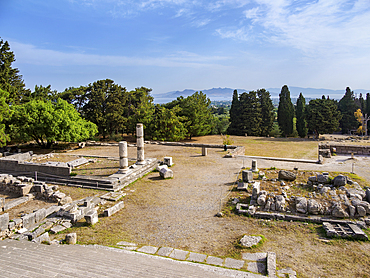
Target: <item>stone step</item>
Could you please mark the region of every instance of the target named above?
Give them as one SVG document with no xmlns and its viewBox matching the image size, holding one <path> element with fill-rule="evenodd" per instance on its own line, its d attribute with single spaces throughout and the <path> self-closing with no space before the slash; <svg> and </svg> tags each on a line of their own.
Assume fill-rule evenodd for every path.
<svg viewBox="0 0 370 278">
<path fill-rule="evenodd" d="M 92 247 L 88 247 L 76 245 L 72 246 L 64 245 L 49 245 L 37 244 L 27 241 L 5 240 L 0 242 L 0 273 L 6 277 L 77 277 L 83 278 L 88 277 L 201 277 L 263 277 L 263 276 L 251 273 L 244 272 L 188 262 L 172 260 L 172 259 L 155 256 L 113 248 Z"/>
</svg>

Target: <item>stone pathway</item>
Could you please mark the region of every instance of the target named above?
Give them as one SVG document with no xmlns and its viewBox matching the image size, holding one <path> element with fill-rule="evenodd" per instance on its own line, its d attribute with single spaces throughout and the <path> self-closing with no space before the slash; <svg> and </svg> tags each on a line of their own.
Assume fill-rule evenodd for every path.
<svg viewBox="0 0 370 278">
<path fill-rule="evenodd" d="M 229 258 L 221 258 L 204 254 L 195 253 L 195 252 L 186 251 L 169 247 L 165 247 L 145 246 L 139 247 L 134 243 L 122 241 L 117 243 L 117 246 L 125 250 L 135 251 L 152 255 L 171 258 L 177 260 L 194 262 L 240 270 L 241 269 L 246 270 L 260 275 L 255 277 L 262 277 L 268 274 L 269 277 L 275 277 L 276 273 L 276 254 L 271 252 L 265 253 L 242 253 L 242 259 L 240 260 Z"/>
</svg>

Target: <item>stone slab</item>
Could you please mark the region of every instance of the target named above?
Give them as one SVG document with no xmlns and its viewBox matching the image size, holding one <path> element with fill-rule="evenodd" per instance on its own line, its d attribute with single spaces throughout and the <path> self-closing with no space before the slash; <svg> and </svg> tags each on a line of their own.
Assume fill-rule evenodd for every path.
<svg viewBox="0 0 370 278">
<path fill-rule="evenodd" d="M 270 277 L 276 277 L 276 253 L 272 252 L 268 252 L 267 255 L 267 275 Z"/>
<path fill-rule="evenodd" d="M 223 262 L 223 259 L 217 257 L 211 256 L 209 256 L 206 261 L 207 264 L 222 266 Z"/>
<path fill-rule="evenodd" d="M 105 217 L 108 217 L 114 214 L 123 208 L 124 208 L 124 203 L 125 202 L 121 201 L 120 202 L 111 207 L 106 209 L 105 211 L 104 209 L 104 213 L 103 213 Z"/>
<path fill-rule="evenodd" d="M 178 249 L 174 249 L 170 255 L 169 257 L 172 258 L 179 260 L 186 260 L 187 255 L 189 254 L 189 251 L 180 250 Z"/>
<path fill-rule="evenodd" d="M 228 268 L 241 269 L 244 265 L 245 262 L 242 260 L 238 260 L 230 258 L 226 258 L 225 261 L 224 266 Z"/>
<path fill-rule="evenodd" d="M 119 242 L 115 245 L 130 247 L 137 247 L 137 244 L 135 243 L 123 241 Z"/>
<path fill-rule="evenodd" d="M 161 256 L 168 257 L 174 249 L 169 247 L 161 247 L 158 251 L 157 255 Z"/>
<path fill-rule="evenodd" d="M 208 255 L 196 253 L 192 252 L 190 252 L 189 257 L 186 259 L 189 261 L 197 262 L 202 263 L 206 260 L 207 256 Z"/>
<path fill-rule="evenodd" d="M 266 273 L 267 268 L 266 267 L 266 263 L 262 262 L 249 262 L 247 266 L 247 270 L 255 273 L 259 273 L 265 275 Z M 272 277 L 277 277 L 275 276 L 274 276 Z"/>
<path fill-rule="evenodd" d="M 59 232 L 64 231 L 66 228 L 64 226 L 60 225 L 55 225 L 57 226 L 52 227 L 50 230 L 51 233 L 55 234 Z"/>
<path fill-rule="evenodd" d="M 104 199 L 108 201 L 112 201 L 116 202 L 117 201 L 123 197 L 127 194 L 119 191 L 117 192 L 110 192 L 100 197 L 102 199 Z"/>
<path fill-rule="evenodd" d="M 157 252 L 158 248 L 159 247 L 149 246 L 144 246 L 140 248 L 136 251 L 149 254 L 155 254 Z"/>
<path fill-rule="evenodd" d="M 243 260 L 256 261 L 263 261 L 267 259 L 267 253 L 242 253 L 242 258 Z"/>
<path fill-rule="evenodd" d="M 4 215 L 0 215 L 0 231 L 4 231 L 8 229 L 9 221 L 9 214 L 7 213 L 2 214 Z"/>
</svg>

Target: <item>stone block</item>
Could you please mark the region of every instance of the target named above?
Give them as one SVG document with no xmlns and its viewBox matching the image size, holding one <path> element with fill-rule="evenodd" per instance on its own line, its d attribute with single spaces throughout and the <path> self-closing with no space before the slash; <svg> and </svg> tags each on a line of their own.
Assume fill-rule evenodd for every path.
<svg viewBox="0 0 370 278">
<path fill-rule="evenodd" d="M 247 182 L 239 181 L 237 186 L 237 190 L 246 190 L 248 189 L 248 185 L 249 185 Z"/>
<path fill-rule="evenodd" d="M 26 197 L 21 197 L 5 203 L 4 206 L 4 211 L 6 211 L 14 207 L 29 201 L 29 198 L 25 196 Z"/>
<path fill-rule="evenodd" d="M 46 216 L 46 210 L 47 209 L 44 208 L 40 209 L 34 212 L 35 214 L 35 222 L 38 223 L 43 220 Z"/>
<path fill-rule="evenodd" d="M 5 214 L 0 215 L 0 231 L 4 231 L 8 229 L 9 223 L 9 214 L 7 213 L 3 213 Z"/>
<path fill-rule="evenodd" d="M 36 217 L 35 213 L 32 213 L 28 214 L 22 217 L 21 218 L 23 222 L 23 227 L 27 228 L 27 229 L 33 226 L 36 222 Z"/>
<path fill-rule="evenodd" d="M 215 265 L 220 266 L 222 266 L 223 262 L 223 259 L 216 257 L 212 256 L 208 256 L 207 260 L 206 261 L 207 264 Z"/>
<path fill-rule="evenodd" d="M 241 269 L 244 265 L 244 261 L 242 260 L 238 260 L 230 258 L 226 258 L 225 261 L 224 266 L 228 268 Z"/>
<path fill-rule="evenodd" d="M 197 262 L 202 263 L 206 260 L 207 256 L 208 255 L 196 253 L 192 252 L 190 252 L 189 257 L 188 256 L 187 261 Z"/>
<path fill-rule="evenodd" d="M 65 242 L 68 244 L 76 244 L 77 242 L 77 234 L 75 233 L 70 233 L 66 235 L 65 238 Z"/>
<path fill-rule="evenodd" d="M 242 258 L 243 260 L 256 261 L 265 261 L 267 258 L 267 253 L 242 253 Z"/>
<path fill-rule="evenodd" d="M 91 225 L 93 225 L 97 223 L 98 221 L 98 214 L 96 210 L 91 210 L 91 211 L 87 213 L 84 217 L 87 223 Z"/>
<path fill-rule="evenodd" d="M 253 172 L 248 170 L 243 170 L 242 173 L 242 178 L 243 182 L 244 182 L 248 183 L 253 181 Z"/>
<path fill-rule="evenodd" d="M 344 186 L 347 184 L 347 177 L 342 175 L 340 175 L 336 176 L 333 180 L 333 184 L 335 187 Z"/>
<path fill-rule="evenodd" d="M 33 189 L 34 192 L 42 193 L 44 192 L 44 188 L 43 185 L 39 184 L 34 184 Z"/>
<path fill-rule="evenodd" d="M 296 175 L 292 172 L 283 170 L 280 170 L 278 176 L 279 179 L 282 180 L 294 181 L 296 179 Z"/>
<path fill-rule="evenodd" d="M 67 228 L 61 225 L 57 225 L 53 227 L 50 229 L 50 231 L 52 234 L 56 234 L 57 233 L 65 230 Z"/>
<path fill-rule="evenodd" d="M 272 252 L 267 252 L 267 266 L 266 264 L 267 270 L 267 275 L 270 277 L 276 277 L 276 253 Z"/>
<path fill-rule="evenodd" d="M 180 250 L 178 249 L 174 249 L 169 256 L 171 258 L 173 258 L 179 260 L 185 260 L 187 256 L 189 253 L 189 251 Z"/>
<path fill-rule="evenodd" d="M 164 164 L 168 166 L 169 167 L 171 167 L 173 164 L 172 157 L 164 157 Z"/>
<path fill-rule="evenodd" d="M 250 271 L 256 273 L 265 274 L 266 272 L 266 264 L 261 262 L 249 262 L 247 266 L 248 271 Z M 275 277 L 277 276 L 272 276 Z"/>
<path fill-rule="evenodd" d="M 207 156 L 207 148 L 206 147 L 202 147 L 202 156 Z"/>
<path fill-rule="evenodd" d="M 60 207 L 61 206 L 57 206 L 56 205 L 52 206 L 48 208 L 46 208 L 45 214 L 45 218 L 46 217 L 58 211 L 59 211 Z"/>
<path fill-rule="evenodd" d="M 104 216 L 107 217 L 108 217 L 114 214 L 123 208 L 124 208 L 124 203 L 125 202 L 121 201 L 119 202 L 113 206 L 104 210 Z"/>
<path fill-rule="evenodd" d="M 256 245 L 263 239 L 259 236 L 250 236 L 246 235 L 240 240 L 240 244 L 245 247 L 251 247 Z"/>
<path fill-rule="evenodd" d="M 136 251 L 149 254 L 155 254 L 157 252 L 158 248 L 159 247 L 149 246 L 144 246 L 140 248 Z"/>
<path fill-rule="evenodd" d="M 20 188 L 19 186 L 19 194 L 22 196 L 24 196 L 30 193 L 30 192 L 33 187 L 33 185 L 24 184 L 21 184 Z"/>
<path fill-rule="evenodd" d="M 169 247 L 161 247 L 158 251 L 157 255 L 166 257 L 169 256 L 174 249 Z"/>
</svg>

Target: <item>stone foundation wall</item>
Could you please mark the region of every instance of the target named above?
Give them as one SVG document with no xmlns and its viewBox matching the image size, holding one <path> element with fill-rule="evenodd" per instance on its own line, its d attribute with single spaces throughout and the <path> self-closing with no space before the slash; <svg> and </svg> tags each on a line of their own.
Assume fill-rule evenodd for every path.
<svg viewBox="0 0 370 278">
<path fill-rule="evenodd" d="M 1 159 L 0 160 L 0 172 L 7 173 L 25 173 L 23 174 L 30 173 L 39 172 L 52 175 L 61 176 L 69 176 L 71 172 L 71 171 L 70 167 L 57 166 L 51 165 L 45 165 L 38 163 L 25 162 L 21 162 L 16 160 L 9 160 L 5 158 Z"/>
<path fill-rule="evenodd" d="M 331 144 L 320 144 L 319 146 L 319 150 L 322 149 L 330 149 L 331 154 L 332 153 L 343 154 L 351 154 L 351 153 L 359 155 L 370 155 L 370 146 L 355 145 L 351 145 Z M 335 148 L 335 152 L 334 150 Z"/>
</svg>

